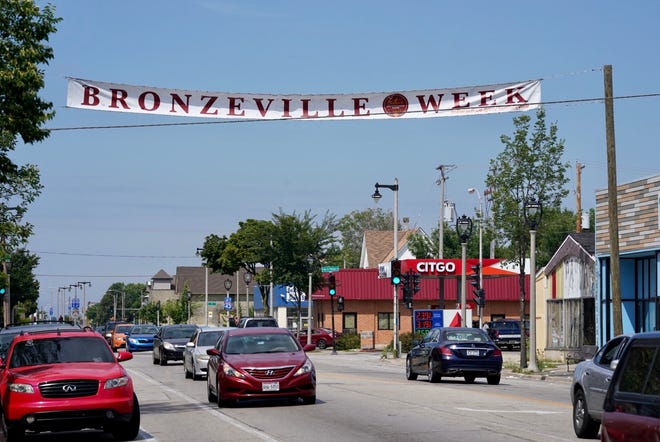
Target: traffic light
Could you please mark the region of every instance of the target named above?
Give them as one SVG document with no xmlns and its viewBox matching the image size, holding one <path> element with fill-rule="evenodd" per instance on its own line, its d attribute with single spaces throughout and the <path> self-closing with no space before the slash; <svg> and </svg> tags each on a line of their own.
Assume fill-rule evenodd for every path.
<svg viewBox="0 0 660 442">
<path fill-rule="evenodd" d="M 412 293 L 413 295 L 418 292 L 421 288 L 420 283 L 420 274 L 415 272 L 412 276 L 411 286 L 412 288 Z"/>
<path fill-rule="evenodd" d="M 339 311 L 343 311 L 344 309 L 344 297 L 342 296 L 338 296 L 337 301 L 337 310 Z"/>
<path fill-rule="evenodd" d="M 399 285 L 400 284 L 402 280 L 401 269 L 401 263 L 402 262 L 397 259 L 391 261 L 391 284 L 395 285 Z"/>
<path fill-rule="evenodd" d="M 475 297 L 474 299 L 476 303 L 479 307 L 484 307 L 485 305 L 485 290 L 481 288 L 479 289 L 474 291 Z"/>
<path fill-rule="evenodd" d="M 329 294 L 331 297 L 336 295 L 336 279 L 334 275 L 330 274 L 328 278 L 328 284 Z"/>
<path fill-rule="evenodd" d="M 481 278 L 480 275 L 481 269 L 479 264 L 476 264 L 471 266 L 473 273 L 468 276 L 468 279 L 470 279 L 470 283 L 473 287 L 475 290 L 475 295 L 477 290 L 481 289 L 480 288 L 480 282 Z"/>
<path fill-rule="evenodd" d="M 412 292 L 410 284 L 406 284 L 402 286 L 403 298 L 403 303 L 407 305 L 408 304 L 412 302 Z"/>
<path fill-rule="evenodd" d="M 7 292 L 7 274 L 5 273 L 0 273 L 0 298 L 4 296 Z"/>
</svg>

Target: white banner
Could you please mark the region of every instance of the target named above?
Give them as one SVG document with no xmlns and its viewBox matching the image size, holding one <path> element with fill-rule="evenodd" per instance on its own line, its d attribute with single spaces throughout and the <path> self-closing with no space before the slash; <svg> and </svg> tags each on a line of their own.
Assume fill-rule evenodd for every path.
<svg viewBox="0 0 660 442">
<path fill-rule="evenodd" d="M 395 118 L 425 118 L 497 113 L 528 110 L 538 108 L 541 100 L 541 81 L 537 80 L 514 83 L 444 89 L 378 93 L 286 95 L 229 93 L 157 88 L 100 82 L 68 77 L 67 107 L 106 111 L 223 119 L 268 120 L 297 119 L 372 119 Z"/>
</svg>

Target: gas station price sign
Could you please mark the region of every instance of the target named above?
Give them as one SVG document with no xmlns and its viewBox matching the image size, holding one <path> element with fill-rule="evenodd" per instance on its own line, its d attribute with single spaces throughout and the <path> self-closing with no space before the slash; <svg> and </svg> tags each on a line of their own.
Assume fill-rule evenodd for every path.
<svg viewBox="0 0 660 442">
<path fill-rule="evenodd" d="M 434 327 L 443 327 L 443 310 L 439 309 L 431 309 L 427 310 L 413 310 L 414 332 L 424 334 L 428 333 Z"/>
</svg>

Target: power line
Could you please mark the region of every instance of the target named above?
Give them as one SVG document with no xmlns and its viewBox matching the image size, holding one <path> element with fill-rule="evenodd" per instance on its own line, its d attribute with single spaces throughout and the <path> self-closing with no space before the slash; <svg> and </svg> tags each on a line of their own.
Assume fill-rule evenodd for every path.
<svg viewBox="0 0 660 442">
<path fill-rule="evenodd" d="M 59 252 L 37 251 L 33 251 L 34 253 L 39 254 L 61 255 L 68 256 L 76 256 L 99 257 L 121 258 L 160 259 L 200 259 L 196 256 L 169 256 L 147 255 L 122 255 L 104 254 L 82 253 Z"/>
</svg>

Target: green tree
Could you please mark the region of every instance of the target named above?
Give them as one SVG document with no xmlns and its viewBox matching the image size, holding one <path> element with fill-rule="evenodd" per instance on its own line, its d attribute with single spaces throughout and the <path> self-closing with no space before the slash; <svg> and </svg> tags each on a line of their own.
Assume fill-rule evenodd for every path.
<svg viewBox="0 0 660 442">
<path fill-rule="evenodd" d="M 547 127 L 545 120 L 545 112 L 541 107 L 536 114 L 536 121 L 532 129 L 530 116 L 524 115 L 514 118 L 515 131 L 513 136 L 502 135 L 501 140 L 505 147 L 497 157 L 490 162 L 490 171 L 486 180 L 486 187 L 492 189 L 492 219 L 499 238 L 499 243 L 507 246 L 501 250 L 507 258 L 518 263 L 520 270 L 519 281 L 521 306 L 520 310 L 521 322 L 525 315 L 525 283 L 525 260 L 530 242 L 529 229 L 525 222 L 524 210 L 526 202 L 533 200 L 540 202 L 545 210 L 559 210 L 562 200 L 569 193 L 566 188 L 568 163 L 562 160 L 564 149 L 564 140 L 560 140 L 557 135 L 558 129 L 555 123 Z M 543 221 L 536 227 L 539 240 L 543 237 L 548 224 Z M 526 349 L 524 339 L 521 346 L 521 368 L 526 367 Z"/>
<path fill-rule="evenodd" d="M 337 229 L 341 234 L 341 248 L 337 251 L 330 249 L 328 254 L 337 258 L 327 260 L 326 264 L 331 265 L 338 265 L 347 268 L 358 267 L 362 248 L 362 244 L 365 230 L 392 230 L 393 224 L 393 215 L 391 211 L 386 212 L 379 208 L 371 208 L 361 211 L 354 211 L 343 216 L 338 222 Z"/>
<path fill-rule="evenodd" d="M 39 262 L 39 257 L 30 253 L 24 249 L 18 249 L 11 256 L 12 267 L 10 277 L 10 292 L 12 308 L 17 307 L 26 315 L 30 315 L 37 311 L 38 306 L 37 302 L 39 295 L 39 283 L 33 273 Z M 18 318 L 13 319 L 18 320 Z"/>
<path fill-rule="evenodd" d="M 279 213 L 273 215 L 272 283 L 293 287 L 294 293 L 293 297 L 296 305 L 297 317 L 302 318 L 302 293 L 307 290 L 309 283 L 309 273 L 312 273 L 312 291 L 324 285 L 319 264 L 324 258 L 327 250 L 333 243 L 337 225 L 334 215 L 327 214 L 316 224 L 316 217 L 307 210 L 303 215 Z"/>
</svg>

